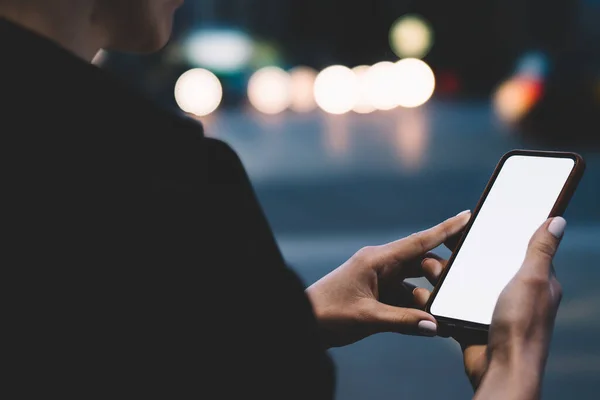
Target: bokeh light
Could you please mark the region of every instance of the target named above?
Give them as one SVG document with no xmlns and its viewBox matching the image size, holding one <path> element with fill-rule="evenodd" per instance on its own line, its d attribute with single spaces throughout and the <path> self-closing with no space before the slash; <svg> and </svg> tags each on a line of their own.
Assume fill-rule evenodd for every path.
<svg viewBox="0 0 600 400">
<path fill-rule="evenodd" d="M 357 77 L 358 95 L 357 101 L 353 109 L 354 112 L 362 114 L 366 114 L 375 111 L 375 107 L 370 103 L 368 95 L 369 92 L 368 87 L 368 82 L 366 78 L 366 74 L 370 67 L 366 65 L 361 65 L 353 68 L 352 69 L 356 76 Z"/>
<path fill-rule="evenodd" d="M 525 116 L 525 115 L 536 103 L 540 98 L 542 94 L 542 86 L 541 82 L 524 78 L 511 78 L 500 84 L 495 92 L 493 100 L 494 109 L 499 118 L 505 122 L 512 123 L 516 122 Z"/>
<path fill-rule="evenodd" d="M 190 35 L 185 44 L 185 52 L 189 61 L 196 66 L 208 68 L 212 70 L 226 73 L 239 71 L 247 65 L 253 54 L 253 42 L 251 38 L 243 32 L 235 30 L 214 29 L 199 31 Z"/>
<path fill-rule="evenodd" d="M 397 105 L 407 108 L 412 108 L 420 106 L 428 101 L 431 97 L 435 89 L 435 77 L 431 68 L 424 62 L 418 59 L 410 58 L 399 60 L 395 63 L 393 76 L 395 80 L 391 86 L 396 97 Z"/>
<path fill-rule="evenodd" d="M 198 68 L 189 70 L 181 75 L 176 83 L 174 92 L 176 101 L 178 105 L 183 111 L 199 116 L 205 116 L 215 111 L 221 102 L 223 93 L 221 84 L 218 78 L 211 72 L 205 69 Z"/>
<path fill-rule="evenodd" d="M 269 66 L 260 69 L 253 74 L 248 83 L 248 98 L 251 104 L 259 111 L 266 114 L 277 114 L 282 112 L 290 106 L 291 102 L 291 80 L 290 75 L 279 67 Z"/>
<path fill-rule="evenodd" d="M 352 110 L 358 101 L 358 81 L 354 72 L 345 66 L 335 65 L 326 68 L 319 73 L 315 81 L 314 90 L 314 94 L 317 105 L 324 111 L 333 114 L 343 114 Z"/>
<path fill-rule="evenodd" d="M 537 51 L 525 52 L 517 61 L 514 75 L 523 78 L 537 80 L 545 79 L 549 71 L 550 65 L 548 57 L 543 52 Z"/>
<path fill-rule="evenodd" d="M 283 63 L 281 51 L 279 49 L 274 43 L 262 40 L 254 40 L 253 53 L 248 66 L 253 70 L 257 70 L 265 67 L 282 65 Z"/>
<path fill-rule="evenodd" d="M 391 48 L 398 57 L 423 58 L 431 49 L 433 42 L 433 31 L 429 24 L 420 16 L 416 15 L 405 15 L 394 22 L 391 29 L 389 38 Z"/>
<path fill-rule="evenodd" d="M 298 113 L 309 112 L 315 109 L 317 107 L 314 96 L 314 85 L 317 75 L 317 71 L 309 67 L 299 66 L 290 70 L 291 86 L 291 98 L 290 109 Z"/>
<path fill-rule="evenodd" d="M 459 75 L 453 71 L 449 70 L 442 70 L 436 72 L 436 93 L 452 96 L 460 92 L 461 88 L 461 81 Z"/>
<path fill-rule="evenodd" d="M 423 166 L 427 155 L 430 137 L 429 125 L 428 123 L 429 119 L 424 109 L 415 108 L 404 109 L 399 112 L 397 116 L 397 126 L 394 141 L 400 162 L 407 172 L 414 171 Z"/>
<path fill-rule="evenodd" d="M 374 108 L 380 110 L 389 110 L 395 108 L 397 105 L 397 97 L 394 89 L 391 84 L 398 79 L 395 78 L 394 62 L 384 61 L 375 64 L 368 69 L 364 76 L 367 94 L 367 102 Z"/>
<path fill-rule="evenodd" d="M 325 147 L 327 150 L 328 155 L 334 158 L 344 158 L 349 155 L 351 148 L 351 138 L 349 130 L 349 118 L 338 118 L 334 115 L 325 115 L 323 119 L 323 131 L 324 135 L 322 137 Z"/>
</svg>

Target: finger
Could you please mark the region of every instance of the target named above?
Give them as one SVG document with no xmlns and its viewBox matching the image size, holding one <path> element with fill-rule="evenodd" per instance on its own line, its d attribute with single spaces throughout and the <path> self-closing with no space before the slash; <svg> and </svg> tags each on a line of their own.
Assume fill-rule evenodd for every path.
<svg viewBox="0 0 600 400">
<path fill-rule="evenodd" d="M 432 285 L 436 285 L 441 275 L 447 264 L 447 260 L 444 259 L 434 254 L 428 254 L 426 259 L 424 258 L 421 264 L 423 274 Z"/>
<path fill-rule="evenodd" d="M 466 351 L 469 347 L 474 346 L 486 345 L 488 342 L 488 331 L 464 330 L 457 330 L 452 332 L 452 336 L 460 345 L 463 351 Z"/>
<path fill-rule="evenodd" d="M 431 295 L 430 291 L 424 288 L 416 288 L 413 292 L 413 301 L 416 307 L 424 310 L 429 300 Z M 449 337 L 450 335 L 449 333 L 444 331 L 442 327 L 438 326 L 437 336 L 444 337 Z"/>
<path fill-rule="evenodd" d="M 413 302 L 414 302 L 412 293 L 416 286 L 407 282 L 399 281 L 391 281 L 391 282 L 380 283 L 379 297 L 379 301 L 386 304 L 394 306 L 413 306 Z"/>
<path fill-rule="evenodd" d="M 405 290 L 409 293 L 413 293 L 415 289 L 416 289 L 419 287 L 409 282 L 402 282 L 402 285 Z"/>
<path fill-rule="evenodd" d="M 431 292 L 424 288 L 416 288 L 413 292 L 413 301 L 416 307 L 425 310 L 425 307 L 427 307 L 427 303 L 431 297 Z M 444 337 L 450 337 L 450 334 L 443 329 L 439 325 L 437 331 L 437 336 Z"/>
<path fill-rule="evenodd" d="M 436 336 L 437 332 L 437 325 L 435 319 L 429 314 L 423 311 L 411 308 L 404 308 L 396 307 L 373 301 L 367 312 L 370 316 L 372 323 L 372 329 L 375 333 L 382 332 L 394 332 L 403 334 L 423 336 Z"/>
<path fill-rule="evenodd" d="M 417 287 L 412 291 L 415 307 L 422 309 L 424 309 L 430 297 L 431 293 L 430 291 L 424 288 L 419 288 Z"/>
<path fill-rule="evenodd" d="M 447 239 L 461 231 L 467 223 L 470 217 L 470 211 L 467 210 L 429 229 L 413 234 L 406 238 L 384 245 L 386 256 L 386 260 L 391 263 L 401 261 L 417 258 L 434 249 L 446 241 Z"/>
<path fill-rule="evenodd" d="M 447 247 L 450 251 L 454 252 L 458 245 L 458 244 L 464 233 L 464 229 L 457 233 L 457 234 L 453 235 L 447 239 L 444 243 L 445 247 Z"/>
<path fill-rule="evenodd" d="M 554 217 L 546 221 L 534 234 L 530 241 L 527 251 L 524 263 L 519 272 L 522 275 L 543 275 L 546 277 L 550 277 L 552 269 L 552 260 L 558 248 L 561 239 L 564 233 L 566 226 L 566 222 L 564 218 L 560 217 Z"/>
<path fill-rule="evenodd" d="M 439 260 L 444 260 L 433 252 L 429 252 L 424 255 L 415 259 L 409 260 L 404 263 L 402 269 L 402 275 L 401 273 L 403 279 L 410 278 L 416 278 L 427 277 L 423 268 L 423 261 L 426 259 L 431 258 Z"/>
<path fill-rule="evenodd" d="M 404 261 L 402 264 L 402 270 L 397 272 L 401 272 L 399 279 L 415 278 L 419 278 L 424 277 L 424 273 L 422 267 L 422 260 L 430 254 L 425 255 L 425 256 L 410 260 Z"/>
</svg>

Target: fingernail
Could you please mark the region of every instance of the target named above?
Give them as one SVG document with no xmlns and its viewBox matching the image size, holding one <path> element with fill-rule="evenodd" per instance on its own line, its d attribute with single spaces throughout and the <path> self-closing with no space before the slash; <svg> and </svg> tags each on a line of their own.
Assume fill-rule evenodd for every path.
<svg viewBox="0 0 600 400">
<path fill-rule="evenodd" d="M 554 236 L 558 239 L 559 239 L 563 236 L 566 225 L 567 224 L 565 219 L 561 217 L 554 217 L 548 226 L 548 231 Z"/>
<path fill-rule="evenodd" d="M 457 217 L 460 216 L 468 214 L 472 213 L 471 212 L 470 210 L 465 210 L 461 212 L 456 215 Z"/>
<path fill-rule="evenodd" d="M 420 333 L 425 336 L 436 336 L 437 332 L 437 325 L 433 322 L 427 320 L 423 320 L 418 323 L 418 328 Z"/>
</svg>

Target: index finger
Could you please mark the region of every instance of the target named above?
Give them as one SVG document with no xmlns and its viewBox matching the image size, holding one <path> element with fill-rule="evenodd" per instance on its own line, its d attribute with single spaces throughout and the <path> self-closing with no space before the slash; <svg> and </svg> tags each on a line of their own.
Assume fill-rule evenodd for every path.
<svg viewBox="0 0 600 400">
<path fill-rule="evenodd" d="M 439 246 L 451 237 L 461 231 L 470 219 L 471 214 L 469 210 L 466 210 L 429 229 L 413 234 L 406 238 L 385 245 L 386 251 L 390 261 L 405 261 L 419 257 Z"/>
</svg>

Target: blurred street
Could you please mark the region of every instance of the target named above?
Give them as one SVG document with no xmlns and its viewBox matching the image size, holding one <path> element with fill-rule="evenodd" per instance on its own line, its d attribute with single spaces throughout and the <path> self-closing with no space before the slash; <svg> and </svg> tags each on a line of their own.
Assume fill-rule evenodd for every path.
<svg viewBox="0 0 600 400">
<path fill-rule="evenodd" d="M 209 135 L 223 139 L 238 151 L 249 173 L 286 258 L 308 285 L 341 264 L 362 246 L 387 242 L 428 227 L 465 209 L 473 209 L 497 162 L 503 153 L 513 148 L 542 148 L 524 143 L 497 121 L 490 105 L 483 102 L 430 102 L 420 108 L 379 112 L 367 115 L 351 114 L 336 116 L 318 112 L 265 116 L 252 111 L 227 110 L 202 119 Z M 596 399 L 600 386 L 600 344 L 595 342 L 600 334 L 600 297 L 596 284 L 600 279 L 600 207 L 600 154 L 574 149 L 583 155 L 587 163 L 586 174 L 566 214 L 569 225 L 555 264 L 564 294 L 545 382 L 544 399 Z M 439 399 L 465 399 L 473 394 L 463 372 L 459 347 L 451 340 L 407 337 L 385 333 L 332 352 L 337 366 L 337 398 L 341 400 L 368 399 Z M 448 250 L 440 249 L 440 253 L 447 256 Z"/>
</svg>

